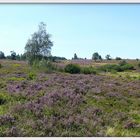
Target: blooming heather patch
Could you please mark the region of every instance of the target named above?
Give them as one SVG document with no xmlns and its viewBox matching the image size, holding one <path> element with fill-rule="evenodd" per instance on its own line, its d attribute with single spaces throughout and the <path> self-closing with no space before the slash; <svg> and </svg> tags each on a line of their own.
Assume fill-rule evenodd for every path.
<svg viewBox="0 0 140 140">
<path fill-rule="evenodd" d="M 1 101 L 0 108 L 0 136 L 140 136 L 139 126 L 140 126 L 139 110 L 140 104 L 140 81 L 138 80 L 132 81 L 127 79 L 121 78 L 113 77 L 109 75 L 91 75 L 78 74 L 54 73 L 48 74 L 41 72 L 37 71 L 36 78 L 31 80 L 27 78 L 28 72 L 28 66 L 25 64 L 19 66 L 21 72 L 17 71 L 18 72 L 13 71 L 18 67 L 13 68 L 14 70 L 9 69 L 14 66 L 9 64 L 10 62 L 6 64 L 3 63 L 3 69 L 9 72 L 6 76 L 4 70 L 3 79 L 0 83 L 1 90 L 0 93 L 0 97 Z M 11 77 L 22 78 L 26 78 L 23 80 L 10 80 Z M 82 65 L 88 65 L 87 63 Z"/>
</svg>

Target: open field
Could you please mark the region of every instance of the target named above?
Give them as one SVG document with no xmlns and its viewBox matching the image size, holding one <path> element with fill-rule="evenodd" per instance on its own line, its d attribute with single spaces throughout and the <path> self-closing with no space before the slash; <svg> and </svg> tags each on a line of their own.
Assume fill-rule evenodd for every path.
<svg viewBox="0 0 140 140">
<path fill-rule="evenodd" d="M 138 62 L 135 60 L 127 60 L 135 66 L 135 70 L 124 72 L 119 72 L 111 73 L 107 72 L 94 74 L 71 74 L 63 72 L 57 72 L 47 73 L 43 71 L 34 69 L 28 66 L 26 62 L 20 61 L 0 60 L 2 67 L 0 70 L 0 136 L 140 136 L 140 76 L 139 69 L 137 66 Z M 77 63 L 83 66 L 98 66 L 106 64 L 112 64 L 120 62 L 118 61 L 105 61 L 96 63 L 92 61 L 86 60 L 84 61 L 72 61 L 73 63 Z M 71 62 L 71 61 L 62 61 L 56 64 L 63 67 L 67 64 Z"/>
</svg>

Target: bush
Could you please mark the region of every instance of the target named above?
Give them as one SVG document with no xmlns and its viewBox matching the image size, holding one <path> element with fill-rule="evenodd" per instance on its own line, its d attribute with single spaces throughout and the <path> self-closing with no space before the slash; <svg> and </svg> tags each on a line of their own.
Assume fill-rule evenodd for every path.
<svg viewBox="0 0 140 140">
<path fill-rule="evenodd" d="M 131 64 L 126 64 L 122 66 L 121 67 L 122 72 L 123 71 L 128 70 L 133 70 L 134 68 L 135 67 Z"/>
<path fill-rule="evenodd" d="M 140 63 L 138 63 L 138 67 L 140 68 Z"/>
<path fill-rule="evenodd" d="M 67 66 L 66 64 L 65 71 L 65 72 L 73 74 L 80 73 L 81 70 L 79 65 L 75 64 L 68 64 Z"/>
<path fill-rule="evenodd" d="M 124 60 L 120 62 L 119 65 L 122 66 L 126 65 L 128 63 Z"/>
<path fill-rule="evenodd" d="M 0 68 L 2 68 L 2 65 L 0 63 Z"/>
<path fill-rule="evenodd" d="M 81 68 L 81 73 L 86 74 L 96 74 L 97 73 L 95 69 L 92 67 L 85 67 Z"/>
<path fill-rule="evenodd" d="M 32 72 L 31 71 L 28 75 L 27 79 L 30 80 L 34 80 L 36 78 L 36 74 Z"/>
<path fill-rule="evenodd" d="M 116 60 L 122 60 L 122 58 L 118 57 L 116 57 Z"/>
<path fill-rule="evenodd" d="M 103 66 L 102 66 L 97 69 L 101 70 L 99 71 L 110 72 L 113 70 L 120 71 L 120 67 L 118 65 L 112 64 L 108 64 Z"/>
<path fill-rule="evenodd" d="M 134 68 L 135 67 L 131 64 L 126 63 L 124 62 L 120 62 L 122 63 L 118 65 L 114 64 L 109 64 L 102 66 L 98 68 L 99 71 L 110 72 L 114 71 L 119 72 L 120 72 L 128 70 L 133 70 Z"/>
</svg>

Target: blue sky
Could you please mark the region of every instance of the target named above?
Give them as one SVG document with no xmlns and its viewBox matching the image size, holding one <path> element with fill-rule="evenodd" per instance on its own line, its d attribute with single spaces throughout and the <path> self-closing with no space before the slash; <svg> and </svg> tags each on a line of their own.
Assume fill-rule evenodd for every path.
<svg viewBox="0 0 140 140">
<path fill-rule="evenodd" d="M 38 30 L 38 24 L 42 21 L 47 24 L 47 31 L 52 35 L 51 39 L 54 43 L 54 46 L 52 48 L 52 55 L 59 56 L 63 56 L 71 59 L 76 52 L 79 57 L 85 58 L 90 58 L 94 52 L 98 52 L 104 58 L 106 54 L 110 54 L 113 57 L 119 56 L 123 58 L 140 58 L 140 4 L 0 4 L 0 51 L 4 51 L 5 55 L 9 55 L 11 50 L 13 50 L 18 54 L 24 53 L 24 48 L 26 43 L 28 39 L 34 32 Z"/>
</svg>

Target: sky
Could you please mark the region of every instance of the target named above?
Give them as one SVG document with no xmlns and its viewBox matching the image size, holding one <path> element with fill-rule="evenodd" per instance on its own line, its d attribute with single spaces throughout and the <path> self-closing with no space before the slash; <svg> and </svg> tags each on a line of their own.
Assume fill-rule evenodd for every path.
<svg viewBox="0 0 140 140">
<path fill-rule="evenodd" d="M 140 58 L 140 4 L 0 4 L 0 51 L 4 51 L 5 55 L 10 55 L 10 51 L 14 51 L 18 54 L 24 53 L 24 48 L 28 40 L 34 32 L 38 31 L 38 26 L 40 22 L 46 23 L 47 27 L 47 31 L 51 36 L 51 40 L 53 41 L 52 54 L 54 56 L 58 56 L 65 57 L 70 60 L 74 55 L 75 52 L 78 57 L 91 59 L 93 53 L 98 52 L 104 59 L 107 54 L 110 54 L 113 59 L 117 56 L 123 58 L 129 58 L 133 59 Z"/>
</svg>

